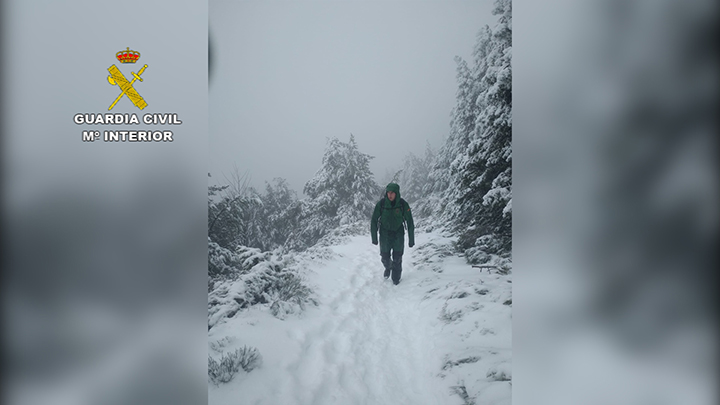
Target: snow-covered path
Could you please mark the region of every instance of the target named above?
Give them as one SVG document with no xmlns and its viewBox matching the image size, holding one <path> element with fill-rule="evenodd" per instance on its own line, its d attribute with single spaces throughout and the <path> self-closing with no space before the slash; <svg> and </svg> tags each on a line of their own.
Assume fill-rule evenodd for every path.
<svg viewBox="0 0 720 405">
<path fill-rule="evenodd" d="M 213 405 L 226 404 L 308 405 L 337 404 L 377 405 L 388 404 L 464 404 L 463 400 L 450 389 L 458 382 L 439 377 L 446 361 L 448 332 L 438 317 L 437 300 L 425 300 L 427 292 L 440 277 L 429 271 L 416 271 L 413 266 L 413 249 L 406 249 L 403 262 L 403 280 L 397 287 L 383 277 L 377 247 L 370 244 L 368 237 L 354 237 L 349 243 L 331 248 L 338 255 L 328 263 L 312 268 L 307 276 L 319 299 L 319 307 L 309 307 L 302 315 L 280 320 L 257 308 L 251 308 L 211 331 L 210 341 L 225 338 L 228 349 L 245 345 L 257 347 L 264 358 L 262 367 L 219 387 L 210 386 L 209 403 Z"/>
<path fill-rule="evenodd" d="M 296 377 L 281 385 L 280 398 L 295 398 L 299 404 L 322 404 L 443 403 L 448 393 L 439 391 L 436 381 L 441 359 L 426 355 L 433 352 L 433 346 L 428 336 L 429 328 L 420 309 L 404 283 L 397 287 L 381 277 L 382 269 L 376 249 L 371 246 L 358 254 L 338 248 L 338 252 L 347 257 L 354 254 L 347 266 L 325 268 L 334 275 L 324 278 L 322 302 L 326 302 L 329 310 L 322 320 L 305 332 L 297 332 L 294 336 L 302 349 L 299 357 L 288 365 L 287 370 Z"/>
</svg>

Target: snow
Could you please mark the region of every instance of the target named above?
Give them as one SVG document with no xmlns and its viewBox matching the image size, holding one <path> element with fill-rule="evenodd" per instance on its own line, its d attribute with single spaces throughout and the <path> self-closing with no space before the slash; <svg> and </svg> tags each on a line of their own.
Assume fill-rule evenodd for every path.
<svg viewBox="0 0 720 405">
<path fill-rule="evenodd" d="M 242 371 L 230 382 L 217 386 L 209 384 L 209 404 L 284 404 L 369 404 L 511 404 L 511 332 L 512 274 L 502 275 L 474 268 L 453 253 L 451 238 L 431 232 L 416 234 L 416 247 L 404 251 L 402 281 L 397 287 L 383 277 L 378 248 L 371 244 L 369 235 L 348 237 L 331 247 L 332 254 L 322 260 L 314 260 L 306 256 L 297 268 L 303 271 L 302 276 L 315 292 L 318 306 L 307 306 L 305 311 L 279 319 L 271 314 L 268 304 L 254 305 L 215 325 L 209 332 L 209 355 L 214 358 L 245 346 L 258 348 L 263 361 L 261 366 L 249 372 Z"/>
</svg>

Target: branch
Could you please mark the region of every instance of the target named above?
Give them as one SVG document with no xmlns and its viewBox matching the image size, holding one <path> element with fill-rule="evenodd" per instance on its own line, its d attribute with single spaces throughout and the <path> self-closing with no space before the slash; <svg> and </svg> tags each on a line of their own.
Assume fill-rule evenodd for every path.
<svg viewBox="0 0 720 405">
<path fill-rule="evenodd" d="M 482 270 L 483 269 L 488 269 L 488 273 L 490 273 L 490 269 L 496 269 L 497 273 L 503 274 L 507 274 L 509 270 L 509 268 L 491 265 L 484 265 L 480 266 L 476 265 L 472 265 L 473 268 L 478 268 Z"/>
<path fill-rule="evenodd" d="M 230 199 L 224 208 L 217 214 L 208 227 L 208 234 L 210 233 L 218 219 L 239 199 L 245 195 L 248 189 L 250 179 L 248 173 L 241 174 L 236 164 L 229 176 L 224 174 L 223 175 L 225 179 L 229 184 L 222 189 L 229 189 L 226 192 L 227 198 Z"/>
<path fill-rule="evenodd" d="M 233 200 L 229 201 L 226 205 L 215 217 L 211 223 L 208 229 L 208 233 L 209 235 L 216 222 L 223 213 L 228 210 L 231 205 L 237 200 L 243 196 L 241 195 L 237 195 Z"/>
</svg>

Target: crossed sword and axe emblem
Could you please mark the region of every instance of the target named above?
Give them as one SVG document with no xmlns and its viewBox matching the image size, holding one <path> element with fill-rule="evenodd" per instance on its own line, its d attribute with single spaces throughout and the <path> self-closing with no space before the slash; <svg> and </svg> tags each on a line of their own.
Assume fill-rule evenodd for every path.
<svg viewBox="0 0 720 405">
<path fill-rule="evenodd" d="M 137 80 L 144 81 L 140 76 L 148 66 L 146 63 L 137 73 L 131 72 L 134 77 L 130 82 L 114 64 L 107 70 L 111 73 L 108 77 L 108 82 L 112 85 L 117 85 L 121 88 L 122 92 L 111 105 L 108 110 L 112 110 L 116 103 L 121 99 L 123 95 L 126 95 L 135 106 L 142 110 L 148 105 L 133 87 L 133 83 Z"/>
</svg>

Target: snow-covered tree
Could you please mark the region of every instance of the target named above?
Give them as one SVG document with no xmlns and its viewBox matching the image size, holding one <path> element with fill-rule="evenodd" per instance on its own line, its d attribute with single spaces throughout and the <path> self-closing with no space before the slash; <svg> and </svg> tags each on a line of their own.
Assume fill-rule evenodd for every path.
<svg viewBox="0 0 720 405">
<path fill-rule="evenodd" d="M 358 146 L 352 133 L 347 144 L 335 138 L 329 139 L 324 153 L 321 169 L 305 184 L 304 193 L 309 197 L 293 207 L 300 220 L 299 229 L 294 230 L 289 247 L 298 249 L 310 246 L 335 227 L 369 218 L 380 191 L 369 168 L 369 163 L 372 157 L 359 151 Z"/>
<path fill-rule="evenodd" d="M 339 214 L 343 215 L 342 220 L 355 220 L 368 217 L 373 209 L 373 201 L 377 195 L 378 189 L 372 173 L 369 168 L 369 163 L 372 157 L 359 151 L 353 135 L 351 135 L 349 142 L 344 143 L 335 138 L 329 140 L 324 154 L 321 168 L 311 180 L 307 182 L 304 188 L 305 193 L 311 199 L 311 203 L 319 213 L 327 217 L 335 217 Z"/>
<path fill-rule="evenodd" d="M 399 184 L 401 188 L 401 195 L 409 203 L 414 203 L 425 196 L 425 189 L 429 180 L 430 168 L 434 161 L 435 156 L 429 144 L 427 144 L 424 157 L 420 157 L 416 156 L 412 153 L 408 153 L 403 160 L 403 167 L 395 176 L 393 181 Z"/>
<path fill-rule="evenodd" d="M 471 66 L 461 58 L 456 56 L 458 89 L 456 96 L 456 104 L 451 115 L 450 133 L 433 163 L 424 190 L 425 198 L 418 204 L 419 212 L 433 217 L 438 224 L 443 224 L 459 235 L 459 247 L 464 251 L 471 262 L 485 261 L 493 254 L 509 258 L 511 247 L 512 198 L 511 185 L 512 170 L 511 149 L 512 110 L 511 55 L 512 21 L 510 0 L 496 0 L 493 13 L 498 16 L 498 24 L 492 29 L 486 25 L 478 33 Z"/>
<path fill-rule="evenodd" d="M 279 178 L 274 179 L 272 183 L 266 183 L 266 189 L 264 195 L 252 187 L 247 187 L 247 178 L 241 176 L 242 186 L 225 185 L 221 186 L 211 185 L 208 190 L 209 199 L 208 216 L 208 235 L 211 241 L 227 249 L 234 249 L 238 246 L 252 247 L 265 251 L 274 249 L 284 244 L 292 229 L 294 223 L 289 212 L 296 203 L 297 199 L 294 191 L 289 188 L 286 180 Z"/>
<path fill-rule="evenodd" d="M 235 172 L 228 181 L 232 184 L 220 185 L 210 185 L 208 189 L 208 238 L 221 246 L 232 249 L 237 245 L 242 244 L 247 224 L 244 218 L 249 207 L 248 200 L 249 193 L 248 178 Z"/>
<path fill-rule="evenodd" d="M 425 188 L 425 194 L 430 196 L 428 207 L 431 214 L 446 221 L 457 221 L 461 213 L 456 203 L 465 190 L 460 189 L 460 173 L 466 162 L 466 154 L 475 127 L 476 119 L 479 113 L 476 101 L 480 91 L 480 78 L 478 74 L 483 71 L 476 67 L 472 68 L 460 57 L 456 55 L 457 70 L 456 77 L 458 84 L 458 89 L 456 93 L 456 104 L 451 113 L 450 132 L 448 137 L 438 153 L 428 177 L 428 182 Z M 484 34 L 488 29 L 482 29 L 478 35 L 478 41 L 488 41 L 489 37 Z M 475 49 L 482 48 L 487 45 L 477 45 Z"/>
<path fill-rule="evenodd" d="M 297 197 L 295 191 L 290 188 L 286 180 L 282 178 L 275 178 L 272 183 L 266 183 L 266 191 L 262 198 L 263 206 L 263 213 L 266 220 L 266 229 L 265 236 L 271 249 L 284 245 L 288 237 L 296 224 L 291 213 L 297 201 Z"/>
<path fill-rule="evenodd" d="M 512 35 L 511 0 L 496 0 L 493 13 L 499 16 L 499 22 L 493 31 L 489 42 L 477 48 L 485 63 L 479 70 L 484 72 L 480 81 L 480 93 L 476 100 L 478 113 L 462 170 L 461 181 L 465 194 L 459 198 L 463 211 L 471 213 L 469 224 L 462 225 L 465 230 L 460 237 L 461 247 L 473 250 L 469 253 L 478 253 L 477 260 L 483 260 L 482 252 L 509 257 L 511 250 L 512 202 L 511 182 L 512 176 L 512 150 L 511 145 L 512 123 L 511 41 Z"/>
</svg>

